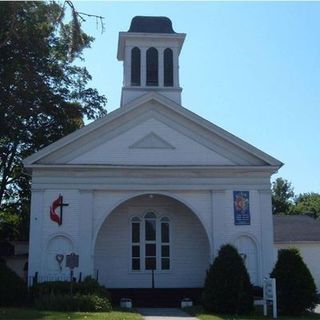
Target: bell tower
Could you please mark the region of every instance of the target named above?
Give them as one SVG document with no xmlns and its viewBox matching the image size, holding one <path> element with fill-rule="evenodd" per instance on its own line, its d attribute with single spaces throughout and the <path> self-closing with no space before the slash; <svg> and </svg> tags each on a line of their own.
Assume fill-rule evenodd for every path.
<svg viewBox="0 0 320 320">
<path fill-rule="evenodd" d="M 173 30 L 171 20 L 166 17 L 153 17 L 137 16 L 132 19 L 130 27 L 128 31 L 119 33 L 118 49 L 117 57 L 119 61 L 123 61 L 123 84 L 121 98 L 121 108 L 129 102 L 151 91 L 155 91 L 163 95 L 181 105 L 181 93 L 182 89 L 179 84 L 179 55 L 186 35 L 183 33 L 177 33 Z"/>
</svg>

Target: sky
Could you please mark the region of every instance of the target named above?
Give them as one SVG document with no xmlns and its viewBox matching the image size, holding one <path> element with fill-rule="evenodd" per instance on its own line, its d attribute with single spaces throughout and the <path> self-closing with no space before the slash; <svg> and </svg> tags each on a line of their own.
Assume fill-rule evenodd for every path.
<svg viewBox="0 0 320 320">
<path fill-rule="evenodd" d="M 85 32 L 93 36 L 95 40 L 90 49 L 84 51 L 84 64 L 93 78 L 90 84 L 108 97 L 107 111 L 111 112 L 119 107 L 122 83 L 123 65 L 116 57 L 119 31 L 128 31 L 132 17 L 137 15 L 170 17 L 175 32 L 186 33 L 186 39 L 180 55 L 180 85 L 183 89 L 182 96 L 182 105 L 186 108 L 210 121 L 281 161 L 285 164 L 273 178 L 282 177 L 291 182 L 296 194 L 308 192 L 320 192 L 320 124 L 320 2 L 264 2 L 160 1 L 115 1 L 73 1 L 77 10 L 105 17 L 105 32 L 101 34 L 101 28 L 97 27 L 95 19 L 89 18 L 82 25 Z"/>
</svg>

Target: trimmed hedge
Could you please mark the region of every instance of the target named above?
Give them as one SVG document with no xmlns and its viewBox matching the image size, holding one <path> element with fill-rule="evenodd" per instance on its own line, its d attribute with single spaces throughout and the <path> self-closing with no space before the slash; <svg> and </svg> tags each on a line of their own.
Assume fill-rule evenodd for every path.
<svg viewBox="0 0 320 320">
<path fill-rule="evenodd" d="M 40 310 L 65 311 L 70 311 L 93 312 L 107 312 L 112 310 L 111 302 L 105 298 L 100 297 L 97 295 L 80 295 L 78 294 L 73 296 L 69 295 L 58 294 L 58 295 L 53 294 L 49 294 L 40 297 L 35 300 L 35 307 Z"/>
<path fill-rule="evenodd" d="M 221 247 L 217 256 L 207 272 L 202 298 L 202 304 L 207 311 L 223 314 L 243 314 L 251 312 L 253 309 L 253 290 L 248 273 L 241 257 L 236 248 L 231 245 L 225 245 Z"/>
<path fill-rule="evenodd" d="M 6 265 L 4 261 L 0 261 L 0 306 L 19 306 L 25 303 L 27 295 L 27 288 L 25 282 L 13 271 L 8 267 Z"/>
<path fill-rule="evenodd" d="M 271 277 L 276 278 L 277 294 L 278 307 L 281 314 L 288 315 L 299 315 L 306 311 L 306 309 L 313 309 L 317 302 L 317 294 L 314 280 L 308 268 L 305 264 L 298 250 L 294 248 L 286 249 L 279 250 L 278 256 L 278 260 L 271 274 Z"/>
<path fill-rule="evenodd" d="M 71 283 L 68 281 L 54 281 L 50 282 L 36 283 L 30 290 L 31 296 L 35 299 L 42 297 L 40 296 L 59 295 L 70 295 L 71 289 Z M 72 282 L 72 291 L 74 295 L 95 295 L 108 300 L 111 301 L 111 297 L 109 292 L 105 287 L 100 285 L 96 280 L 88 276 L 84 280 L 84 281 L 80 283 Z"/>
</svg>

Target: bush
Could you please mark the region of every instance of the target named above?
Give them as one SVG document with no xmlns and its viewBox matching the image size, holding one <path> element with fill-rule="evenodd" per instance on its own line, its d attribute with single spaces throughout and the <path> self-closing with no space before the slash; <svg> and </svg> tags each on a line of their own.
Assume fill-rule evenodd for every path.
<svg viewBox="0 0 320 320">
<path fill-rule="evenodd" d="M 78 294 L 73 296 L 69 295 L 60 294 L 56 295 L 52 293 L 40 297 L 35 300 L 35 307 L 41 310 L 64 311 L 70 311 L 93 312 L 104 312 L 111 311 L 112 307 L 110 302 L 105 298 L 100 297 L 97 295 L 82 295 Z"/>
<path fill-rule="evenodd" d="M 48 296 L 52 294 L 55 295 L 66 295 L 70 294 L 70 290 L 71 284 L 69 281 L 54 281 L 48 282 L 38 283 L 33 286 L 30 291 L 33 298 L 36 299 L 42 296 Z M 86 277 L 83 282 L 79 283 L 73 282 L 72 285 L 72 291 L 74 294 L 85 295 L 95 295 L 103 298 L 107 298 L 111 302 L 111 297 L 108 291 L 105 287 L 100 285 L 96 280 L 90 277 Z"/>
<path fill-rule="evenodd" d="M 277 294 L 278 307 L 281 314 L 292 315 L 298 315 L 302 313 L 307 309 L 313 309 L 317 301 L 316 287 L 312 276 L 308 268 L 305 264 L 297 249 L 292 248 L 290 249 L 285 249 L 279 250 L 278 256 L 278 260 L 270 276 L 276 278 Z"/>
<path fill-rule="evenodd" d="M 242 314 L 250 312 L 253 310 L 253 292 L 248 273 L 241 257 L 235 248 L 230 245 L 225 245 L 221 247 L 217 256 L 207 272 L 204 289 L 202 295 L 202 303 L 205 309 L 209 311 L 224 314 Z"/>
<path fill-rule="evenodd" d="M 20 305 L 24 303 L 27 295 L 27 288 L 25 282 L 13 271 L 2 261 L 0 264 L 0 306 L 16 306 Z"/>
</svg>

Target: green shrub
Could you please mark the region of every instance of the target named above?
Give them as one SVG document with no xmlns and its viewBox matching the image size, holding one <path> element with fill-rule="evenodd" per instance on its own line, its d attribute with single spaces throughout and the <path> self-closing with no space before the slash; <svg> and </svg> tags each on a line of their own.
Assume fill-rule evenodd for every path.
<svg viewBox="0 0 320 320">
<path fill-rule="evenodd" d="M 27 288 L 25 282 L 13 271 L 2 261 L 0 264 L 0 306 L 18 306 L 24 303 L 27 295 Z"/>
<path fill-rule="evenodd" d="M 111 311 L 112 307 L 110 302 L 106 299 L 93 294 L 89 295 L 82 295 L 78 294 L 73 296 L 69 295 L 61 294 L 56 295 L 52 293 L 40 297 L 35 300 L 35 307 L 41 310 L 64 311 L 70 311 L 93 312 L 104 312 Z"/>
<path fill-rule="evenodd" d="M 292 248 L 290 249 L 285 249 L 279 250 L 278 256 L 278 260 L 270 276 L 276 278 L 277 294 L 278 307 L 281 314 L 292 315 L 298 315 L 302 313 L 307 309 L 313 309 L 317 301 L 316 287 L 312 276 L 308 268 L 305 264 L 297 249 Z"/>
<path fill-rule="evenodd" d="M 242 314 L 247 313 L 253 310 L 253 292 L 248 273 L 241 257 L 237 251 L 237 249 L 230 245 L 225 245 L 221 247 L 217 256 L 207 272 L 204 289 L 202 295 L 202 303 L 205 309 L 209 311 L 224 314 Z"/>
<path fill-rule="evenodd" d="M 33 298 L 36 299 L 42 296 L 47 296 L 52 294 L 55 295 L 69 295 L 71 291 L 71 283 L 68 281 L 54 281 L 48 282 L 38 283 L 33 286 L 30 291 Z M 86 277 L 83 282 L 79 283 L 72 283 L 72 291 L 74 294 L 85 295 L 94 295 L 111 300 L 111 297 L 108 291 L 105 287 L 101 285 L 94 279 L 90 277 Z"/>
</svg>

